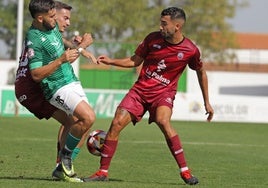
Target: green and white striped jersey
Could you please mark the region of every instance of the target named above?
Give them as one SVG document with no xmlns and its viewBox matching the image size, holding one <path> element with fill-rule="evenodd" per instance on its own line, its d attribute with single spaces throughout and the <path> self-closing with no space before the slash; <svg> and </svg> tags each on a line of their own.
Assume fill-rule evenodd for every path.
<svg viewBox="0 0 268 188">
<path fill-rule="evenodd" d="M 61 56 L 64 52 L 64 46 L 61 34 L 58 29 L 57 25 L 53 30 L 44 32 L 37 29 L 31 26 L 26 35 L 26 43 L 28 50 L 29 66 L 31 70 L 41 67 L 48 64 Z M 72 66 L 69 62 L 62 64 L 57 70 L 47 77 L 42 80 L 40 84 L 46 99 L 49 100 L 58 89 L 70 83 L 78 81 L 78 79 L 74 73 Z"/>
</svg>

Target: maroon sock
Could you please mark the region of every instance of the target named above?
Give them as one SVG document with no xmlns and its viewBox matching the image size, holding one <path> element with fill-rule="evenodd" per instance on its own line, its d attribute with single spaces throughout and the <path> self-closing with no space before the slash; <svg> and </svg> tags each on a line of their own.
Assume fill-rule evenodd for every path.
<svg viewBox="0 0 268 188">
<path fill-rule="evenodd" d="M 187 166 L 183 151 L 180 140 L 178 135 L 176 135 L 171 138 L 166 140 L 169 148 L 177 163 L 180 169 L 181 168 L 185 167 Z"/>
<path fill-rule="evenodd" d="M 102 150 L 101 158 L 100 163 L 100 169 L 104 170 L 108 170 L 113 156 L 116 150 L 118 142 L 118 140 L 114 141 L 110 140 L 105 140 Z"/>
</svg>

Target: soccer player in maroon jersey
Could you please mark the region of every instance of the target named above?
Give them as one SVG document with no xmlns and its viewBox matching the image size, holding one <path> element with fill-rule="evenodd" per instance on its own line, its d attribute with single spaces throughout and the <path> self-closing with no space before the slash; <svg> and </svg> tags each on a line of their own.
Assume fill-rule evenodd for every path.
<svg viewBox="0 0 268 188">
<path fill-rule="evenodd" d="M 143 64 L 138 79 L 120 103 L 116 111 L 106 137 L 101 155 L 99 170 L 94 174 L 88 178 L 84 178 L 84 181 L 108 181 L 108 170 L 117 146 L 120 132 L 131 122 L 134 124 L 140 120 L 147 110 L 150 114 L 149 119 L 149 123 L 154 122 L 156 123 L 164 135 L 168 146 L 178 165 L 181 177 L 186 184 L 193 185 L 198 184 L 198 179 L 192 175 L 187 166 L 181 142 L 176 131 L 172 126 L 170 121 L 172 113 L 173 103 L 177 88 L 178 79 L 187 65 L 192 69 L 196 71 L 200 87 L 202 92 L 206 114 L 208 114 L 207 121 L 211 121 L 214 113 L 209 101 L 207 74 L 203 67 L 203 63 L 200 59 L 200 54 L 199 50 L 194 43 L 183 35 L 182 30 L 186 17 L 183 9 L 172 7 L 162 10 L 160 22 L 160 31 L 150 33 L 137 48 L 133 56 L 121 59 L 112 59 L 104 55 L 97 57 L 99 63 L 123 67 L 136 67 Z"/>
</svg>

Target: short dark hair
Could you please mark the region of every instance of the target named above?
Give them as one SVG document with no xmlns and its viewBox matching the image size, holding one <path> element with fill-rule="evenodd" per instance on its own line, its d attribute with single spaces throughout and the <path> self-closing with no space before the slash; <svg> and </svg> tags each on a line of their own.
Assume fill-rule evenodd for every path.
<svg viewBox="0 0 268 188">
<path fill-rule="evenodd" d="M 183 9 L 175 7 L 170 7 L 165 9 L 161 12 L 161 16 L 170 16 L 171 19 L 184 19 L 182 20 L 186 21 L 186 15 Z"/>
<path fill-rule="evenodd" d="M 29 4 L 29 10 L 32 17 L 33 18 L 35 18 L 36 14 L 39 13 L 46 13 L 50 11 L 50 10 L 55 8 L 55 2 L 52 0 L 31 0 Z"/>
<path fill-rule="evenodd" d="M 69 5 L 65 3 L 59 1 L 55 1 L 55 8 L 58 10 L 63 9 L 72 10 L 72 6 Z"/>
</svg>

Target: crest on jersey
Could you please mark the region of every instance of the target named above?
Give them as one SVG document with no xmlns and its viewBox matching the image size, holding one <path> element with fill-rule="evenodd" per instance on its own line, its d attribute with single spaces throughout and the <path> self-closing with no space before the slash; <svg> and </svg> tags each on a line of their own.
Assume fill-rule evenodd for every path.
<svg viewBox="0 0 268 188">
<path fill-rule="evenodd" d="M 183 59 L 184 55 L 182 52 L 179 52 L 177 55 L 178 60 L 179 60 Z"/>
<path fill-rule="evenodd" d="M 165 61 L 164 60 L 161 60 L 159 63 L 158 61 L 157 72 L 160 72 L 166 68 Z"/>
<path fill-rule="evenodd" d="M 29 48 L 27 52 L 28 59 L 29 57 L 31 59 L 34 55 L 34 50 L 31 48 Z"/>
</svg>

